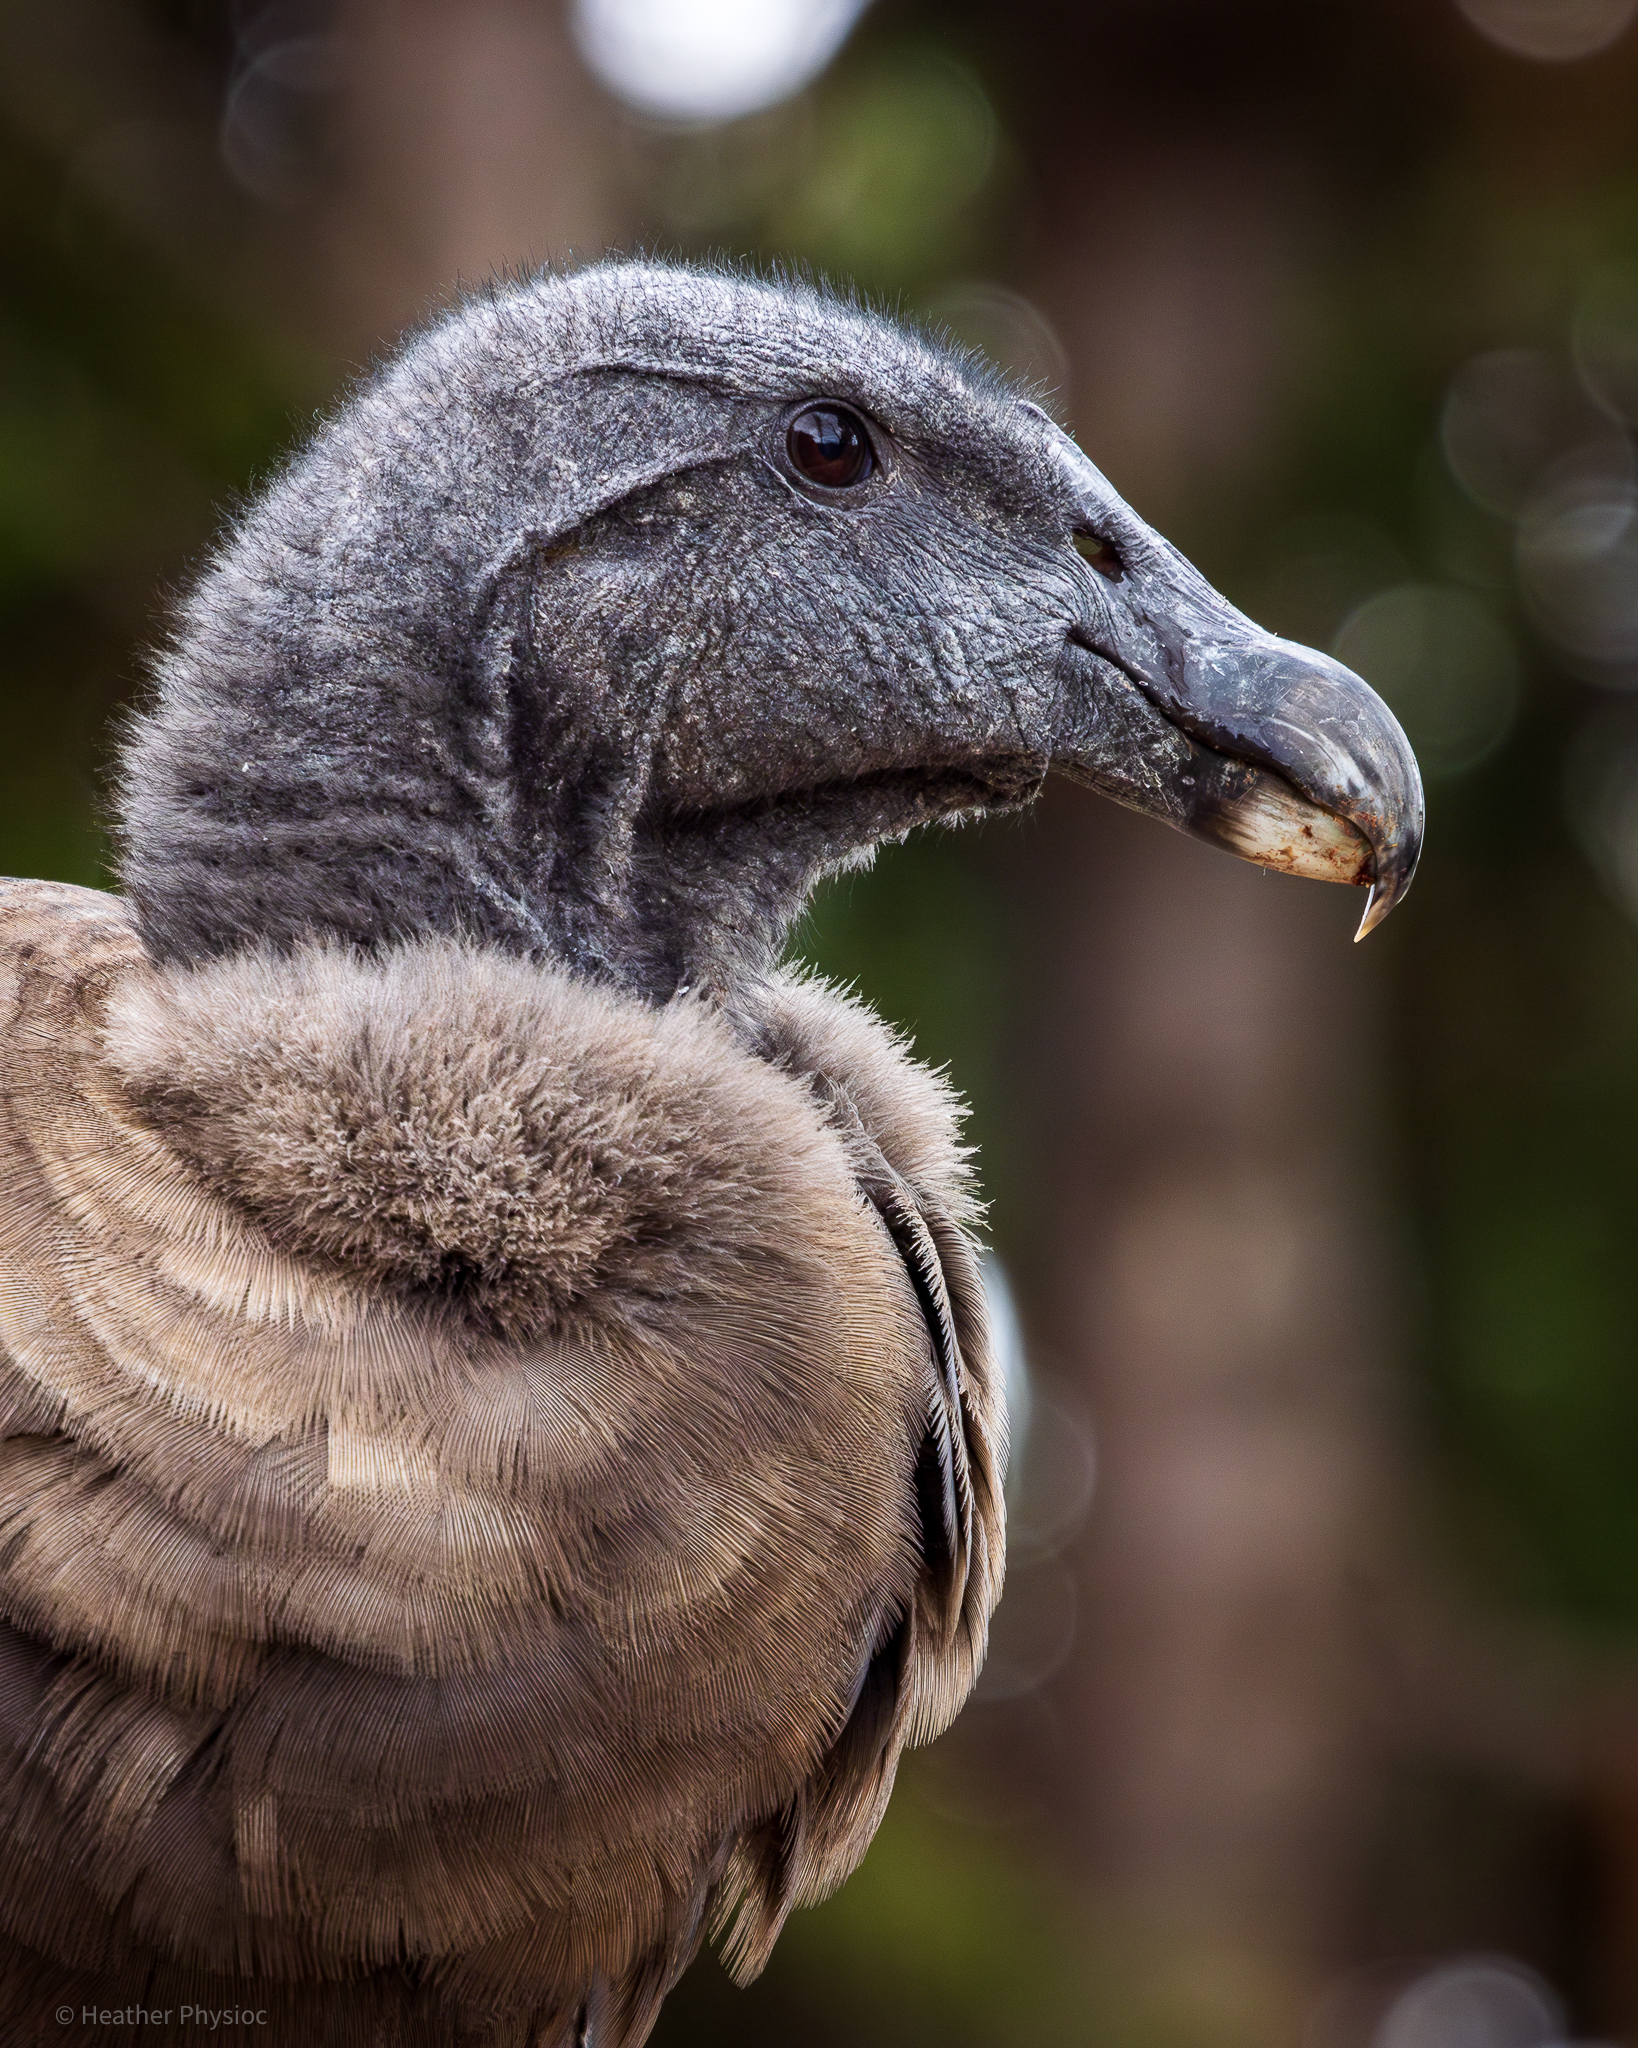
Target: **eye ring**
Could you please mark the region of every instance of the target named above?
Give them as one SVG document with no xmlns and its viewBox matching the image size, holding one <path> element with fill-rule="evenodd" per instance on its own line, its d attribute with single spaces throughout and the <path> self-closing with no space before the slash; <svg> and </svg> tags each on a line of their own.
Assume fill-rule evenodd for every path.
<svg viewBox="0 0 1638 2048">
<path fill-rule="evenodd" d="M 782 442 L 783 466 L 807 488 L 828 498 L 857 493 L 882 467 L 869 426 L 856 409 L 838 400 L 810 399 L 793 409 L 785 418 Z"/>
</svg>

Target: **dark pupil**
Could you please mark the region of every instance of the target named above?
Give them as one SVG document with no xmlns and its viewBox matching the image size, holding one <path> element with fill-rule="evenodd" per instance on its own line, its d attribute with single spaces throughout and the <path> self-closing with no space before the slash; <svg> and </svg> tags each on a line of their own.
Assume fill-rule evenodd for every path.
<svg viewBox="0 0 1638 2048">
<path fill-rule="evenodd" d="M 816 407 L 805 410 L 792 421 L 788 433 L 788 451 L 794 467 L 812 482 L 830 488 L 844 488 L 862 482 L 872 471 L 871 447 L 861 422 L 850 412 L 838 408 Z"/>
</svg>

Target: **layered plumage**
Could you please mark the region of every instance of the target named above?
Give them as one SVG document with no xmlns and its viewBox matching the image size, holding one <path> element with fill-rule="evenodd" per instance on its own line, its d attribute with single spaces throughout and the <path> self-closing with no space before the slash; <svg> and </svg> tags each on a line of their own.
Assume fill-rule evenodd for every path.
<svg viewBox="0 0 1638 2048">
<path fill-rule="evenodd" d="M 3 1483 L 5 1924 L 15 1943 L 9 2026 L 69 2005 L 266 2005 L 294 2039 L 394 2039 L 415 1977 L 418 2038 L 445 2040 L 461 2012 L 483 2016 L 474 2038 L 572 2040 L 588 2007 L 603 2041 L 638 2036 L 712 1915 L 742 1971 L 759 1967 L 788 1908 L 824 1895 L 854 1864 L 878 1821 L 901 1745 L 945 1726 L 973 1680 L 1000 1577 L 1000 1435 L 949 1096 L 857 1006 L 812 984 L 770 981 L 757 1056 L 697 1001 L 656 1009 L 472 944 L 427 939 L 372 961 L 325 945 L 156 973 L 121 906 L 88 892 L 20 883 L 0 898 L 6 940 Z M 936 1555 L 926 1557 L 915 1476 L 931 1422 L 937 1483 Z"/>
<path fill-rule="evenodd" d="M 921 820 L 1025 801 L 1050 765 L 1273 864 L 1404 887 L 1420 828 L 1403 740 L 1356 678 L 1256 632 L 1133 516 L 1040 410 L 962 358 L 836 302 L 779 284 L 614 264 L 475 301 L 388 366 L 249 511 L 189 600 L 125 759 L 123 897 L 26 882 L 0 892 L 0 1642 L 0 2026 L 9 2040 L 58 2039 L 57 2006 L 126 2013 L 103 2039 L 191 2039 L 182 2008 L 261 2010 L 272 2040 L 634 2046 L 709 1928 L 742 1976 L 760 1968 L 788 1910 L 826 1895 L 864 1853 L 905 1745 L 938 1733 L 972 1687 L 1001 1580 L 1004 1443 L 953 1097 L 858 1003 L 777 966 L 786 925 L 816 877 Z M 816 404 L 869 459 L 843 480 L 802 454 Z"/>
</svg>

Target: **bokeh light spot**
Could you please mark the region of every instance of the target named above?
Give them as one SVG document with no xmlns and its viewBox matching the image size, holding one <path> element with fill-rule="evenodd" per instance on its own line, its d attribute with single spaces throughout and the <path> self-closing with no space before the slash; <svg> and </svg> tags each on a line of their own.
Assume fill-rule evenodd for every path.
<svg viewBox="0 0 1638 2048">
<path fill-rule="evenodd" d="M 1349 616 L 1337 635 L 1332 652 L 1376 688 L 1402 721 L 1427 776 L 1452 775 L 1472 767 L 1500 746 L 1510 728 L 1520 699 L 1520 667 L 1511 637 L 1479 597 L 1461 589 L 1408 583 L 1370 597 Z"/>
<path fill-rule="evenodd" d="M 1256 580 L 1246 609 L 1264 625 L 1285 637 L 1316 648 L 1329 646 L 1344 620 L 1370 595 L 1409 579 L 1411 571 L 1403 552 L 1378 523 L 1356 512 L 1310 514 L 1287 524 L 1274 538 L 1269 565 Z"/>
<path fill-rule="evenodd" d="M 1629 704 L 1607 704 L 1583 721 L 1566 753 L 1564 776 L 1565 803 L 1569 825 L 1591 864 L 1628 917 L 1638 918 L 1638 729 Z"/>
<path fill-rule="evenodd" d="M 1558 359 L 1540 350 L 1500 349 L 1473 358 L 1452 378 L 1441 420 L 1442 447 L 1453 474 L 1476 503 L 1499 517 L 1515 517 L 1545 470 L 1567 449 L 1611 436 L 1611 427 Z"/>
<path fill-rule="evenodd" d="M 1573 331 L 1574 358 L 1583 384 L 1594 399 L 1616 417 L 1630 424 L 1638 421 L 1638 265 L 1608 265 L 1594 272 L 1584 287 L 1575 316 Z"/>
<path fill-rule="evenodd" d="M 1030 300 L 1004 286 L 984 280 L 967 280 L 943 289 L 927 308 L 931 318 L 961 341 L 978 350 L 1012 376 L 1043 394 L 1060 415 L 1066 408 L 1069 379 L 1068 357 L 1062 342 L 1044 315 Z"/>
<path fill-rule="evenodd" d="M 311 197 L 320 186 L 315 156 L 316 100 L 339 89 L 345 70 L 345 47 L 338 38 L 314 33 L 241 50 L 241 62 L 224 103 L 219 143 L 223 164 L 237 183 L 256 197 L 270 203 L 291 204 Z"/>
<path fill-rule="evenodd" d="M 985 1667 L 974 1694 L 974 1705 L 997 1705 L 1022 1698 L 1045 1684 L 1065 1663 L 1073 1647 L 1077 1630 L 1078 1606 L 1075 1578 L 1065 1564 L 1054 1558 L 1024 1560 L 1008 1574 L 1005 1600 L 994 1617 Z"/>
<path fill-rule="evenodd" d="M 1004 1388 L 1010 1424 L 1010 1436 L 1013 1458 L 1008 1481 L 1015 1480 L 1030 1430 L 1032 1407 L 1032 1387 L 1020 1321 L 1008 1275 L 999 1257 L 991 1250 L 984 1253 L 981 1268 L 991 1329 L 992 1354 Z"/>
<path fill-rule="evenodd" d="M 1455 0 L 1463 16 L 1488 39 L 1511 53 L 1544 62 L 1568 62 L 1591 56 L 1609 47 L 1629 26 L 1638 10 L 1638 0 Z"/>
<path fill-rule="evenodd" d="M 725 122 L 784 100 L 813 80 L 838 53 L 866 0 L 575 0 L 571 20 L 578 45 L 593 71 L 613 92 L 641 111 L 665 120 Z"/>
<path fill-rule="evenodd" d="M 1538 624 L 1566 653 L 1596 667 L 1596 679 L 1616 685 L 1638 683 L 1638 492 L 1628 474 L 1591 464 L 1560 476 L 1533 499 L 1520 520 L 1517 545 L 1520 582 Z"/>
<path fill-rule="evenodd" d="M 1504 1958 L 1479 1957 L 1446 1963 L 1416 1979 L 1391 2006 L 1375 2036 L 1372 2048 L 1553 2048 L 1564 2041 L 1564 2018 L 1551 1992 L 1534 1973 Z"/>
</svg>

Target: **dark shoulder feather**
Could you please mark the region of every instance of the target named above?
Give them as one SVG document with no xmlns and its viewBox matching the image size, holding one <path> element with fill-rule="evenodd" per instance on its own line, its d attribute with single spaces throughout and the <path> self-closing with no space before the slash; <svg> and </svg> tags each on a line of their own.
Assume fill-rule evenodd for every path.
<svg viewBox="0 0 1638 2048">
<path fill-rule="evenodd" d="M 919 1533 L 920 1568 L 912 1600 L 883 1612 L 861 1662 L 854 1704 L 819 1769 L 791 1802 L 741 1843 L 719 1908 L 729 1966 L 743 1982 L 760 1971 L 791 1908 L 823 1899 L 857 1867 L 881 1819 L 903 1748 L 930 1740 L 948 1726 L 978 1678 L 1004 1571 L 1005 1398 L 991 1349 L 983 1279 L 970 1226 L 975 1214 L 957 1100 L 943 1079 L 915 1061 L 904 1044 L 865 1006 L 818 980 L 783 976 L 769 983 L 752 1028 L 765 1055 L 808 1087 L 845 1145 L 853 1173 L 910 1283 L 924 1331 L 920 1407 L 913 1455 L 902 1481 Z"/>
</svg>

